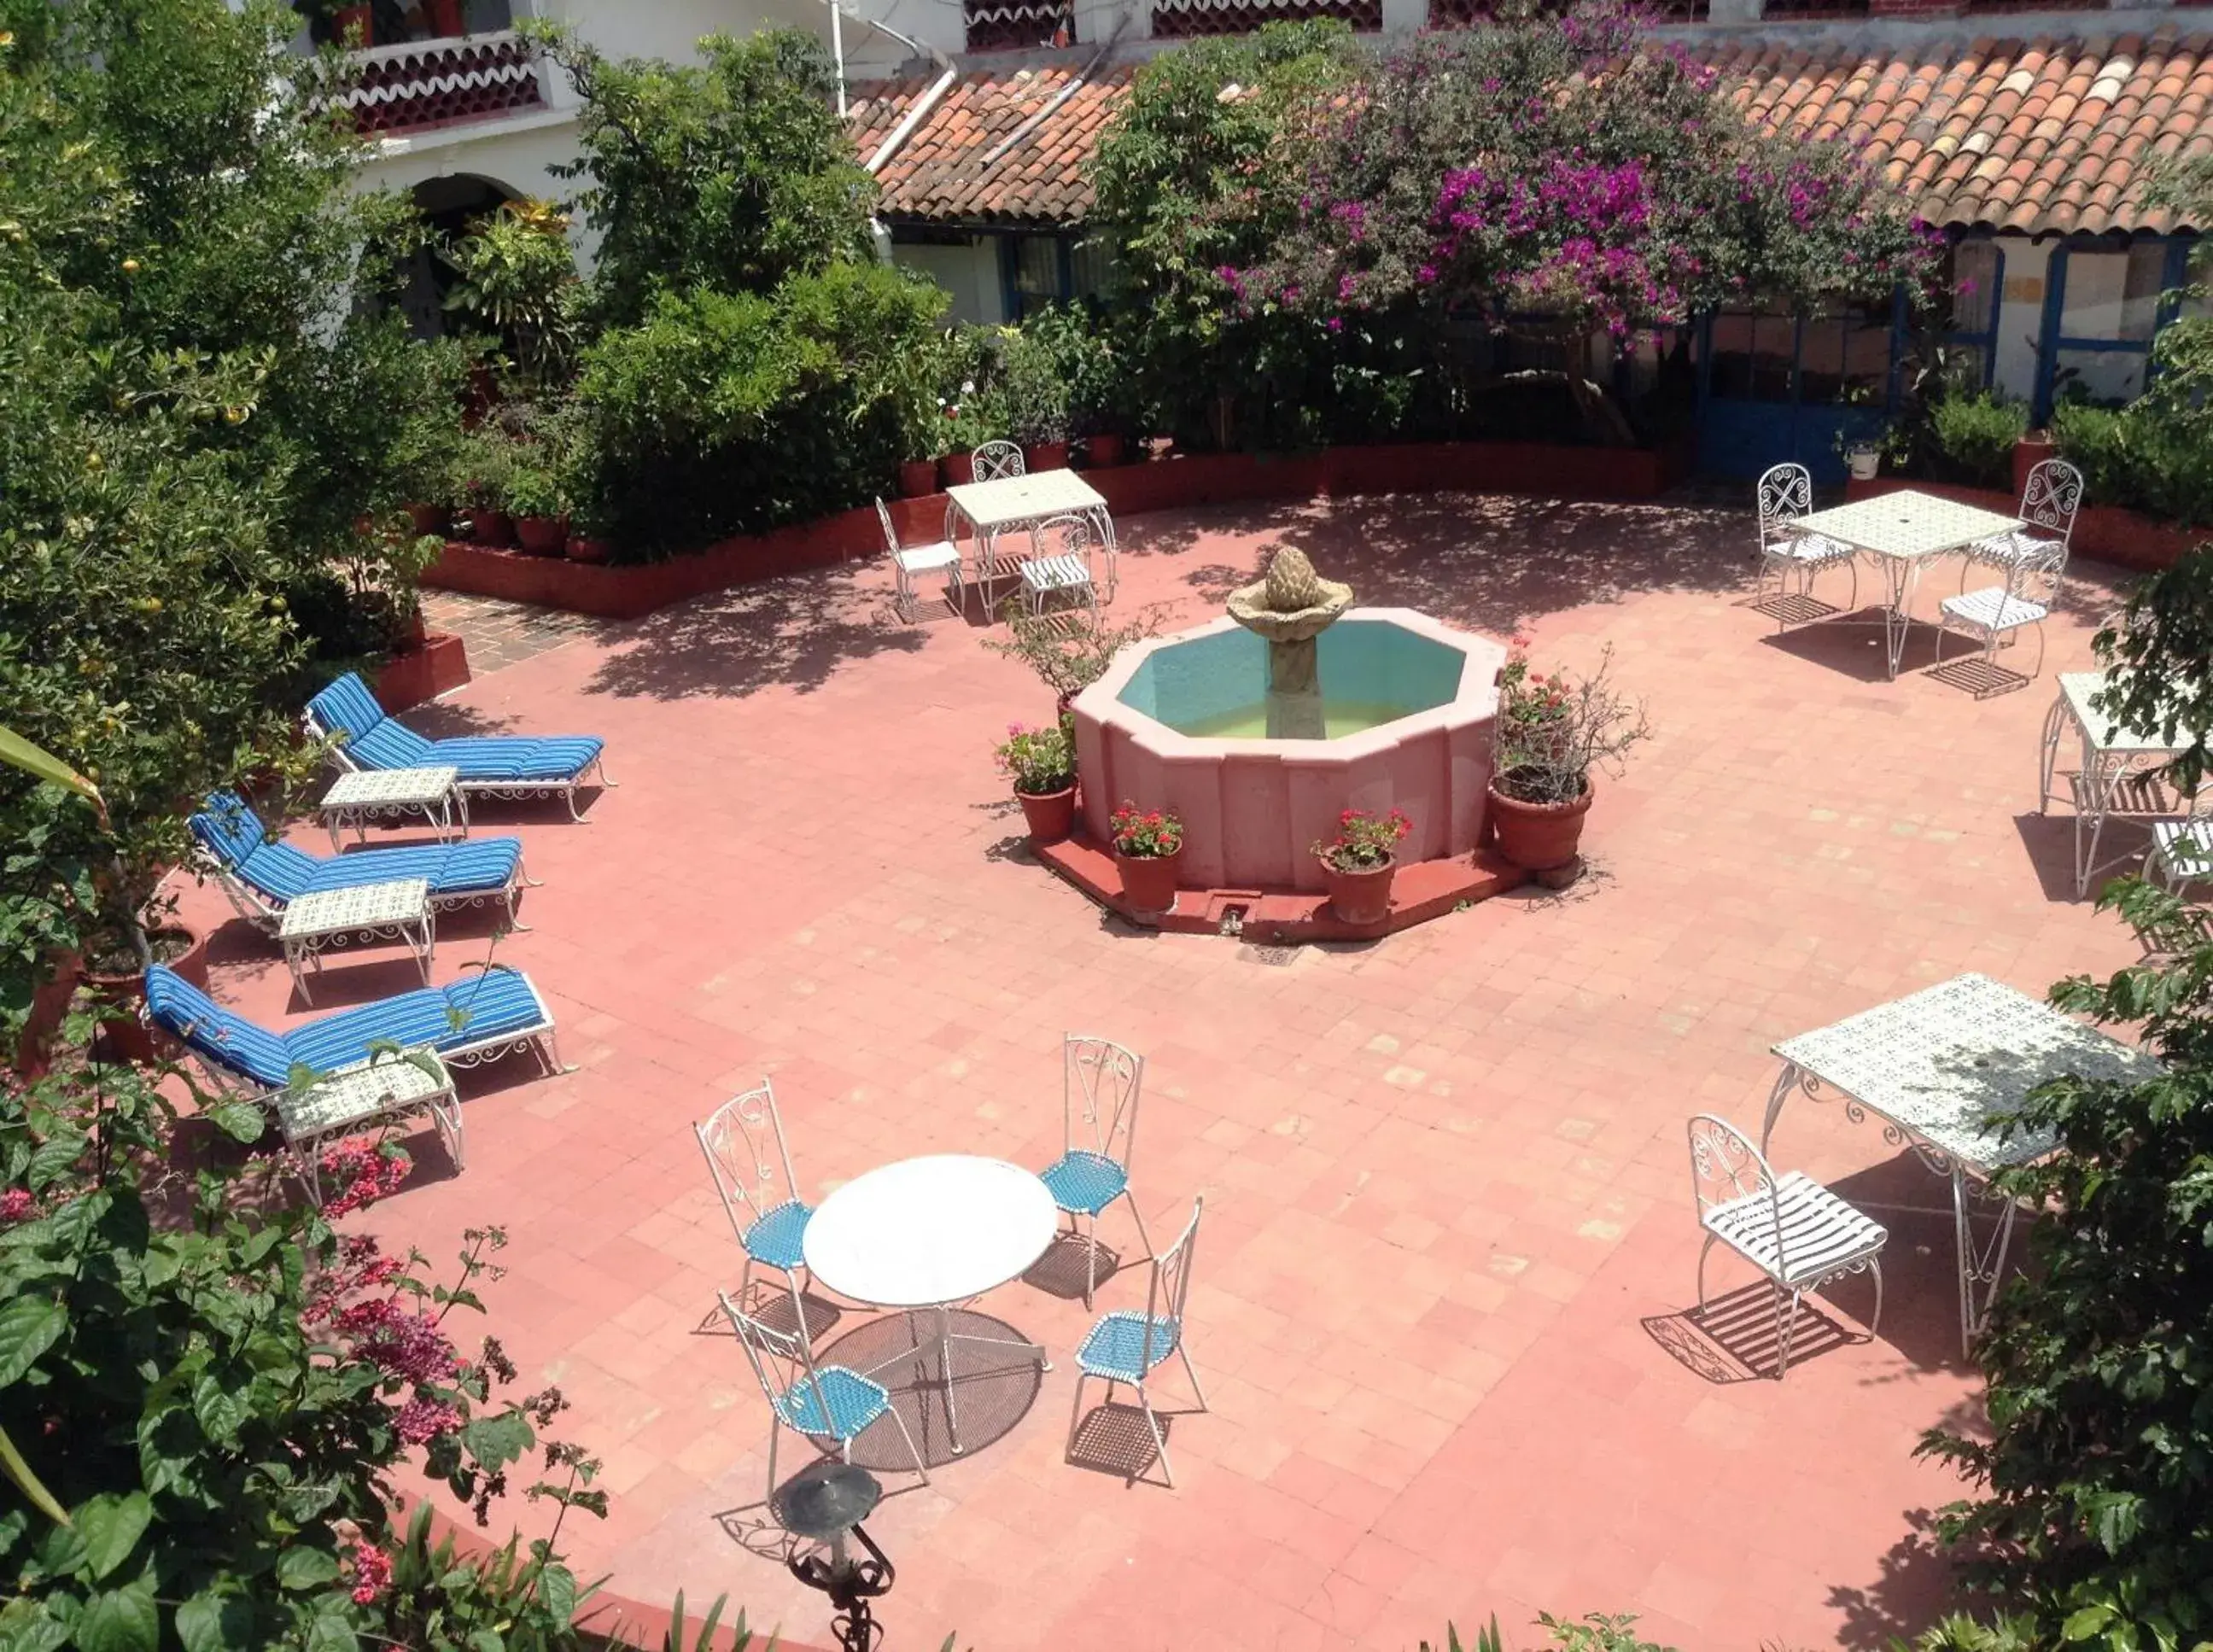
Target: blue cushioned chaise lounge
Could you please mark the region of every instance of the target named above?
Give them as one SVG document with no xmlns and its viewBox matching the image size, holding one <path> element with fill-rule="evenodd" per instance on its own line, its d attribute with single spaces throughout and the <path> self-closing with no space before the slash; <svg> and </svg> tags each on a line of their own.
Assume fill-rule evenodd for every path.
<svg viewBox="0 0 2213 1652">
<path fill-rule="evenodd" d="M 601 762 L 604 741 L 592 736 L 467 736 L 430 741 L 386 714 L 363 680 L 350 673 L 328 686 L 311 699 L 304 719 L 310 734 L 338 741 L 335 755 L 349 769 L 376 771 L 448 765 L 458 771 L 458 785 L 465 794 L 504 798 L 559 795 L 579 820 L 575 796 L 590 774 L 600 787 L 613 787 Z"/>
<path fill-rule="evenodd" d="M 520 929 L 515 909 L 521 887 L 537 886 L 523 875 L 521 840 L 505 837 L 360 850 L 332 857 L 314 855 L 270 837 L 258 814 L 235 792 L 223 791 L 211 795 L 189 823 L 204 858 L 240 915 L 271 936 L 277 933 L 289 903 L 309 893 L 420 877 L 429 883 L 430 905 L 441 909 L 503 902 L 510 926 Z"/>
<path fill-rule="evenodd" d="M 299 1067 L 323 1076 L 369 1060 L 384 1045 L 434 1050 L 448 1065 L 466 1067 L 528 1047 L 550 1072 L 561 1071 L 552 1015 L 527 975 L 504 966 L 491 966 L 442 987 L 420 989 L 314 1019 L 278 1034 L 223 1008 L 167 966 L 154 965 L 145 972 L 146 1015 L 152 1024 L 182 1042 L 218 1077 L 253 1094 L 282 1091 Z"/>
</svg>

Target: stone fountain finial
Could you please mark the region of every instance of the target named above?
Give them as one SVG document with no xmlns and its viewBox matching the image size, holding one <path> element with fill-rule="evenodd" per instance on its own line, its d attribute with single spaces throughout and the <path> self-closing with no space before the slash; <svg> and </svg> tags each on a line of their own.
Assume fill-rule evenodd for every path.
<svg viewBox="0 0 2213 1652">
<path fill-rule="evenodd" d="M 1349 584 L 1320 578 L 1307 555 L 1294 546 L 1284 546 L 1276 551 L 1263 580 L 1235 590 L 1228 600 L 1228 610 L 1239 623 L 1273 643 L 1303 641 L 1315 636 L 1350 607 L 1354 595 Z"/>
<path fill-rule="evenodd" d="M 1316 637 L 1350 607 L 1354 597 L 1350 585 L 1320 578 L 1304 552 L 1286 546 L 1276 551 L 1263 580 L 1234 591 L 1226 605 L 1234 619 L 1269 643 L 1269 676 L 1266 699 L 1266 728 L 1271 738 L 1324 738 L 1326 720 L 1318 679 Z"/>
</svg>

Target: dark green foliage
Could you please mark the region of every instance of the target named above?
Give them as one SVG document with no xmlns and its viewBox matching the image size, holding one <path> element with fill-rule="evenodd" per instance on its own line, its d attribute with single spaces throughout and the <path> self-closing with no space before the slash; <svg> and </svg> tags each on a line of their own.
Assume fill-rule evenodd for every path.
<svg viewBox="0 0 2213 1652">
<path fill-rule="evenodd" d="M 2009 1600 L 2027 1603 L 2042 1638 L 2112 1652 L 2169 1652 L 2213 1639 L 2213 945 L 2198 945 L 2171 963 L 2127 968 L 2103 983 L 2076 977 L 2054 990 L 2060 1007 L 2139 1029 L 2168 1068 L 2158 1080 L 2136 1085 L 2069 1078 L 2045 1085 L 2031 1097 L 2027 1122 L 2056 1132 L 2061 1149 L 2049 1159 L 2001 1173 L 1997 1185 L 2045 1212 L 2032 1231 L 2030 1265 L 2002 1290 L 1978 1357 L 1988 1382 L 1989 1442 L 1932 1431 L 1922 1448 L 1955 1463 L 1977 1486 L 1980 1499 L 1948 1510 L 1942 1527 L 1949 1539 L 1972 1544 Z M 2110 889 L 2104 900 L 2148 936 L 2192 932 L 2196 917 L 2178 898 L 2129 879 Z"/>
<path fill-rule="evenodd" d="M 513 1405 L 491 1399 L 509 1371 L 494 1343 L 460 1362 L 439 1326 L 454 1308 L 476 1305 L 469 1289 L 497 1234 L 472 1234 L 459 1289 L 425 1284 L 364 1239 L 345 1238 L 240 1164 L 240 1145 L 263 1134 L 258 1106 L 200 1097 L 194 1173 L 175 1169 L 181 1136 L 154 1074 L 76 1064 L 33 1088 L 0 1087 L 0 1429 L 21 1456 L 10 1476 L 68 1511 L 66 1527 L 12 1494 L 0 1499 L 0 1645 L 106 1652 L 283 1648 L 342 1652 L 381 1640 L 427 1649 L 460 1646 L 436 1626 L 479 1610 L 485 1590 L 501 1588 L 510 1647 L 574 1645 L 561 1605 L 576 1589 L 549 1547 L 533 1545 L 505 1573 L 448 1566 L 398 1596 L 376 1582 L 392 1473 L 407 1455 L 412 1408 L 440 1407 L 429 1460 L 465 1500 L 489 1501 L 562 1403 L 551 1393 Z M 570 1475 L 537 1489 L 567 1507 L 604 1508 L 587 1459 L 558 1444 L 546 1455 Z"/>
<path fill-rule="evenodd" d="M 2013 450 L 2027 430 L 2027 406 L 1986 392 L 1944 395 L 1929 409 L 1930 468 L 1936 479 L 2011 491 Z"/>
<path fill-rule="evenodd" d="M 703 288 L 660 296 L 641 326 L 610 329 L 585 351 L 576 397 L 588 435 L 592 485 L 625 553 L 680 552 L 867 503 L 914 444 L 903 382 L 910 351 L 930 347 L 942 293 L 888 265 L 843 262 L 815 274 L 793 275 L 769 296 Z"/>
<path fill-rule="evenodd" d="M 704 288 L 726 292 L 770 293 L 789 277 L 871 256 L 869 216 L 875 198 L 875 182 L 860 166 L 835 109 L 835 69 L 814 38 L 790 29 L 767 30 L 744 40 L 716 34 L 699 43 L 704 63 L 697 68 L 639 60 L 611 61 L 556 30 L 538 31 L 584 99 L 579 134 L 582 159 L 570 174 L 588 180 L 579 198 L 591 226 L 601 235 L 593 285 L 598 314 L 611 326 L 645 321 L 657 293 Z"/>
<path fill-rule="evenodd" d="M 2082 402 L 2064 402 L 2054 410 L 2051 428 L 2060 454 L 2083 472 L 2086 499 L 2096 503 L 2120 506 L 2188 525 L 2213 524 L 2213 423 L 2200 418 L 2201 410 L 2179 399 L 2187 393 L 2169 381 L 2155 382 L 2157 393 L 2117 410 Z M 2185 324 L 2177 323 L 2161 336 L 2160 354 L 2172 353 L 2184 340 L 2170 338 Z"/>
</svg>

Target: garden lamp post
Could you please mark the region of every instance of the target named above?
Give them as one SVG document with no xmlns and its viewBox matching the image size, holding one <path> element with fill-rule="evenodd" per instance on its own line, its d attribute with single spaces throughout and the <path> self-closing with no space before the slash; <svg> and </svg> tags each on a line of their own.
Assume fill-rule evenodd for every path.
<svg viewBox="0 0 2213 1652">
<path fill-rule="evenodd" d="M 771 1504 L 779 1524 L 794 1535 L 823 1543 L 827 1552 L 793 1553 L 788 1568 L 802 1583 L 826 1594 L 833 1607 L 832 1628 L 845 1652 L 869 1652 L 880 1631 L 872 1616 L 869 1601 L 887 1593 L 895 1578 L 893 1564 L 858 1523 L 875 1509 L 882 1496 L 881 1486 L 869 1472 L 848 1463 L 818 1463 L 797 1473 L 775 1493 Z M 856 1557 L 853 1544 L 864 1552 Z"/>
</svg>

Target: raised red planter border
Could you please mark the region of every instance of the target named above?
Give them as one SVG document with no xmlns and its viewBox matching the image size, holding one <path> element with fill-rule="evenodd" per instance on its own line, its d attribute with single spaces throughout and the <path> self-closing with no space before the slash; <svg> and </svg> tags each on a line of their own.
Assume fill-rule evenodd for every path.
<svg viewBox="0 0 2213 1652">
<path fill-rule="evenodd" d="M 1213 454 L 1090 470 L 1084 474 L 1119 517 L 1188 506 L 1247 500 L 1455 490 L 1584 499 L 1643 500 L 1655 497 L 1690 473 L 1691 451 L 1686 443 L 1659 449 L 1623 449 L 1505 442 L 1448 442 L 1331 448 L 1291 455 Z M 872 505 L 753 537 L 730 539 L 698 553 L 637 566 L 591 565 L 454 541 L 422 578 L 425 585 L 614 619 L 631 619 L 710 592 L 789 573 L 881 555 L 881 534 Z M 942 493 L 887 501 L 903 540 L 941 538 L 946 501 Z"/>
<path fill-rule="evenodd" d="M 1466 855 L 1399 864 L 1395 873 L 1388 915 L 1377 924 L 1350 924 L 1336 917 L 1326 890 L 1180 887 L 1172 913 L 1135 912 L 1123 895 L 1121 875 L 1111 850 L 1079 832 L 1060 842 L 1033 847 L 1036 858 L 1095 901 L 1133 924 L 1169 933 L 1219 935 L 1231 911 L 1241 912 L 1237 935 L 1257 946 L 1380 938 L 1522 886 L 1533 875 L 1484 850 Z"/>
<path fill-rule="evenodd" d="M 2155 520 L 2121 507 L 2084 504 L 2076 517 L 2071 545 L 2071 552 L 2146 573 L 2171 568 L 2186 552 L 2213 539 L 2213 527 L 2190 528 Z M 1846 497 L 1858 500 L 1908 488 L 1972 504 L 2010 516 L 2019 509 L 2019 496 L 1986 489 L 1897 477 L 1849 480 Z"/>
<path fill-rule="evenodd" d="M 386 712 L 395 714 L 468 683 L 471 678 L 464 639 L 450 633 L 430 633 L 419 646 L 393 655 L 377 673 L 373 690 Z M 521 554 L 502 552 L 498 555 Z"/>
</svg>

